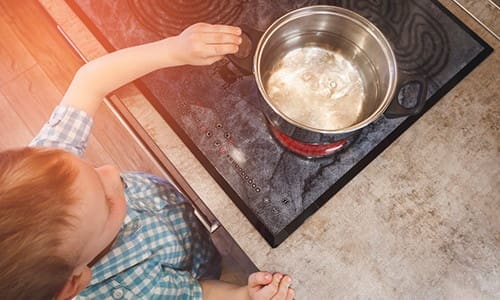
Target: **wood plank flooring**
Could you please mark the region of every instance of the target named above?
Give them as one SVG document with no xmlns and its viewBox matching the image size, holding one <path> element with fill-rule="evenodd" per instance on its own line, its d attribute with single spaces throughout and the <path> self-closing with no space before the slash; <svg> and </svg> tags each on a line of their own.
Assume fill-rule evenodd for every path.
<svg viewBox="0 0 500 300">
<path fill-rule="evenodd" d="M 77 70 L 83 63 L 57 30 L 56 25 L 36 0 L 1 0 L 0 5 L 0 140 L 0 151 L 8 148 L 26 145 L 46 121 L 53 109 L 59 102 Z M 141 170 L 160 175 L 161 171 L 124 128 L 108 107 L 102 104 L 95 117 L 93 132 L 85 158 L 97 165 L 109 163 L 118 165 L 122 170 Z"/>
</svg>

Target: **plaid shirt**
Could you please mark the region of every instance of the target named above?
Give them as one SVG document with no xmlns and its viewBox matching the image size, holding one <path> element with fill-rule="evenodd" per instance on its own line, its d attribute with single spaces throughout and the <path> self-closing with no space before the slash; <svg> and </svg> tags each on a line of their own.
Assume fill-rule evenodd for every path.
<svg viewBox="0 0 500 300">
<path fill-rule="evenodd" d="M 110 251 L 92 267 L 92 279 L 89 285 L 76 299 L 201 299 L 202 293 L 198 278 L 215 279 L 219 271 L 213 269 L 213 265 L 218 265 L 219 257 L 208 236 L 192 212 L 191 206 L 182 194 L 166 180 L 155 176 L 136 172 L 128 172 L 121 175 L 127 186 L 125 193 L 127 204 L 127 214 L 120 231 Z M 51 117 L 29 146 L 60 148 L 71 152 L 81 157 L 85 151 L 93 120 L 84 112 L 64 105 L 59 105 L 53 112 Z"/>
</svg>

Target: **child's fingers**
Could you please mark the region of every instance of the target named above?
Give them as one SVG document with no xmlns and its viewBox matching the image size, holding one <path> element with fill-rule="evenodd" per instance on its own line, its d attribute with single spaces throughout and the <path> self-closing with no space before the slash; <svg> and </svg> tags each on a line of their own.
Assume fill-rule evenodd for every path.
<svg viewBox="0 0 500 300">
<path fill-rule="evenodd" d="M 295 291 L 291 288 L 288 288 L 287 297 L 286 295 L 286 300 L 293 300 L 295 295 Z"/>
<path fill-rule="evenodd" d="M 217 24 L 213 24 L 215 25 L 210 25 L 210 31 L 215 32 L 227 33 L 236 35 L 240 35 L 241 34 L 241 30 L 239 27 L 227 25 Z"/>
<path fill-rule="evenodd" d="M 205 43 L 210 44 L 234 44 L 238 45 L 241 44 L 242 40 L 241 36 L 231 34 L 215 33 L 209 32 L 211 33 L 205 33 L 201 34 L 201 38 Z"/>
<path fill-rule="evenodd" d="M 248 286 L 252 288 L 269 284 L 272 280 L 273 278 L 272 274 L 271 274 L 267 272 L 255 272 L 250 275 L 248 279 Z"/>
<path fill-rule="evenodd" d="M 276 294 L 273 298 L 274 299 L 279 300 L 288 299 L 288 294 L 290 285 L 292 281 L 292 278 L 289 276 L 284 276 L 281 280 L 279 284 L 278 290 Z"/>
<path fill-rule="evenodd" d="M 259 292 L 259 295 L 265 299 L 271 299 L 278 291 L 279 285 L 281 280 L 283 276 L 281 273 L 275 273 L 272 277 L 272 281 L 268 284 L 263 287 Z"/>
<path fill-rule="evenodd" d="M 217 24 L 199 23 L 198 23 L 191 25 L 188 29 L 188 30 L 192 30 L 198 32 L 207 32 L 222 33 L 226 33 L 230 34 L 239 35 L 241 34 L 241 29 L 238 27 L 229 25 Z"/>
<path fill-rule="evenodd" d="M 216 44 L 212 45 L 208 45 L 208 56 L 222 56 L 228 54 L 232 54 L 238 52 L 239 48 L 237 45 L 229 44 Z"/>
</svg>

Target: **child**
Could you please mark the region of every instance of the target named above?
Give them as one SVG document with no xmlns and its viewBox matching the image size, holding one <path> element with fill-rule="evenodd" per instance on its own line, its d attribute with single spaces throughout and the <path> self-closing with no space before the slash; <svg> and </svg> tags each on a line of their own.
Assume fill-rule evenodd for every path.
<svg viewBox="0 0 500 300">
<path fill-rule="evenodd" d="M 3 299 L 70 299 L 76 296 L 83 299 L 202 299 L 292 299 L 295 293 L 290 287 L 291 277 L 277 273 L 258 272 L 249 276 L 248 285 L 242 287 L 216 280 L 219 270 L 216 266 L 219 258 L 206 233 L 194 216 L 187 200 L 167 181 L 151 175 L 132 173 L 121 174 L 115 166 L 95 167 L 81 158 L 85 150 L 92 123 L 92 118 L 102 99 L 111 91 L 143 75 L 160 68 L 182 65 L 207 65 L 222 59 L 224 55 L 237 52 L 241 40 L 239 28 L 225 25 L 212 25 L 199 23 L 191 26 L 177 36 L 151 43 L 114 52 L 84 65 L 76 74 L 61 102 L 55 109 L 49 120 L 28 147 L 0 152 L 0 289 Z"/>
</svg>

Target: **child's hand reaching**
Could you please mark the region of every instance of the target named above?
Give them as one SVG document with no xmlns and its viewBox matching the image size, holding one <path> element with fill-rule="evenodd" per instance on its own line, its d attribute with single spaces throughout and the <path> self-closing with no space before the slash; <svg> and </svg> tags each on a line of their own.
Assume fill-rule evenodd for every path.
<svg viewBox="0 0 500 300">
<path fill-rule="evenodd" d="M 250 275 L 248 279 L 248 293 L 251 300 L 292 300 L 294 297 L 294 290 L 290 286 L 292 279 L 288 275 L 284 275 L 280 273 L 271 274 L 266 272 L 257 272 Z"/>
<path fill-rule="evenodd" d="M 188 27 L 179 35 L 165 40 L 169 45 L 172 52 L 167 54 L 175 57 L 179 65 L 185 64 L 194 65 L 206 65 L 211 64 L 223 58 L 227 54 L 232 54 L 237 52 L 242 41 L 241 34 L 241 29 L 237 27 L 226 25 L 214 25 L 203 23 L 198 23 Z"/>
</svg>

